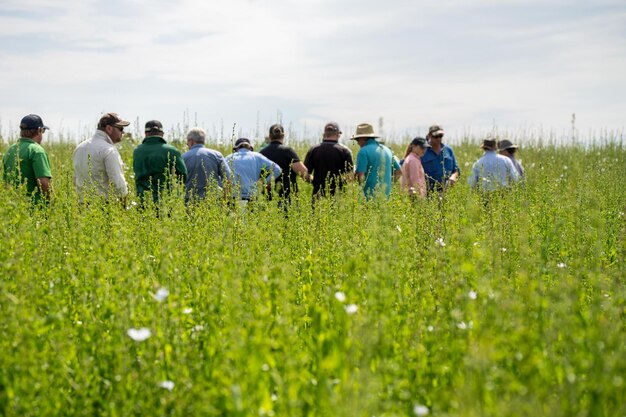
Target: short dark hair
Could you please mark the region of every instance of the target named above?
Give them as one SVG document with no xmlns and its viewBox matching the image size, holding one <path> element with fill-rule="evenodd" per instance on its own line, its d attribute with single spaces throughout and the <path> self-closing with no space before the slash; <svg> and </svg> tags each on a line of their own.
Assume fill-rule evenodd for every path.
<svg viewBox="0 0 626 417">
<path fill-rule="evenodd" d="M 20 132 L 20 136 L 24 138 L 33 138 L 39 134 L 40 128 L 35 128 L 37 129 L 21 129 Z"/>
</svg>

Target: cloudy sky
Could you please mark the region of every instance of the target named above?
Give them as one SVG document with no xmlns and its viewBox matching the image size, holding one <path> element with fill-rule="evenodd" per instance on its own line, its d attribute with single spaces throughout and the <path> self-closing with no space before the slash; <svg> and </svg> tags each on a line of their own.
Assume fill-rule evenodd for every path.
<svg viewBox="0 0 626 417">
<path fill-rule="evenodd" d="M 622 134 L 626 125 L 626 2 L 622 0 L 432 0 L 241 0 L 215 1 L 189 0 L 4 0 L 0 1 L 0 130 L 5 137 L 14 133 L 22 115 L 37 112 L 54 131 L 77 140 L 92 132 L 102 111 L 115 111 L 132 122 L 131 129 L 141 131 L 145 121 L 155 118 L 177 132 L 197 123 L 214 136 L 230 137 L 234 127 L 236 136 L 260 137 L 271 123 L 280 121 L 290 128 L 292 138 L 317 138 L 325 121 L 337 120 L 347 134 L 361 121 L 379 125 L 381 119 L 384 133 L 390 137 L 422 135 L 431 123 L 441 123 L 453 138 L 468 132 L 479 135 L 488 130 L 566 134 L 570 130 L 573 112 L 581 135 L 598 134 L 607 130 Z"/>
</svg>

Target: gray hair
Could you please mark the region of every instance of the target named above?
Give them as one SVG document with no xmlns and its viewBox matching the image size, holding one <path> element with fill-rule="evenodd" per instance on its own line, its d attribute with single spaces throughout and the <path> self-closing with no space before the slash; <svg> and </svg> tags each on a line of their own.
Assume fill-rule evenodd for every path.
<svg viewBox="0 0 626 417">
<path fill-rule="evenodd" d="M 187 134 L 187 140 L 191 140 L 195 143 L 200 143 L 204 144 L 206 139 L 206 135 L 205 131 L 201 128 L 195 127 L 197 128 L 192 128 Z"/>
</svg>

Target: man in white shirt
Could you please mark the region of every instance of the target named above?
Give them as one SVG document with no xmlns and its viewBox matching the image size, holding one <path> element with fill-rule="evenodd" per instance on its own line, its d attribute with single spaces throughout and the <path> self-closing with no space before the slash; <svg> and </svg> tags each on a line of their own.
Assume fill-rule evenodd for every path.
<svg viewBox="0 0 626 417">
<path fill-rule="evenodd" d="M 473 188 L 479 188 L 483 191 L 494 191 L 498 189 L 510 187 L 514 183 L 519 181 L 519 175 L 516 170 L 510 159 L 496 153 L 496 140 L 491 138 L 483 140 L 481 147 L 485 152 L 483 156 L 473 165 L 472 171 L 468 179 L 469 185 Z"/>
<path fill-rule="evenodd" d="M 128 126 L 130 122 L 123 120 L 115 113 L 106 113 L 100 119 L 95 133 L 93 137 L 80 143 L 75 150 L 73 155 L 74 175 L 74 181 L 80 202 L 84 203 L 85 195 L 99 195 L 108 201 L 110 189 L 124 203 L 128 192 L 128 188 L 124 173 L 124 166 L 120 154 L 114 145 L 122 140 L 124 127 Z"/>
</svg>

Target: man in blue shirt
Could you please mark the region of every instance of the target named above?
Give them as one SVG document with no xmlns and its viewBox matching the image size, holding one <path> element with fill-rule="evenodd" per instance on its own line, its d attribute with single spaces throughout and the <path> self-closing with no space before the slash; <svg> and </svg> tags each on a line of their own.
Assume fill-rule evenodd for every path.
<svg viewBox="0 0 626 417">
<path fill-rule="evenodd" d="M 438 125 L 434 125 L 429 128 L 429 132 L 427 136 L 430 146 L 421 158 L 422 165 L 426 176 L 429 191 L 444 191 L 447 187 L 452 186 L 458 181 L 460 170 L 453 151 L 450 147 L 442 143 L 442 139 L 444 135 L 443 129 Z"/>
<path fill-rule="evenodd" d="M 270 184 L 272 179 L 278 178 L 282 171 L 278 165 L 259 153 L 253 152 L 253 148 L 248 138 L 238 138 L 233 148 L 234 153 L 230 154 L 225 158 L 228 165 L 232 172 L 232 176 L 235 189 L 234 195 L 242 202 L 246 202 L 255 197 L 258 193 L 257 186 L 257 181 L 262 178 L 266 184 Z M 246 203 L 240 203 L 242 206 Z"/>
<path fill-rule="evenodd" d="M 371 199 L 377 191 L 384 188 L 384 193 L 388 198 L 391 192 L 392 178 L 398 178 L 401 172 L 400 167 L 391 150 L 385 146 L 376 141 L 380 136 L 375 133 L 372 126 L 368 124 L 361 124 L 357 126 L 356 132 L 351 139 L 356 140 L 361 148 L 357 155 L 355 172 L 356 176 L 360 183 L 364 183 L 363 191 L 367 199 Z"/>
<path fill-rule="evenodd" d="M 231 171 L 224 158 L 220 152 L 205 147 L 206 138 L 206 134 L 204 130 L 200 128 L 192 128 L 187 135 L 187 144 L 190 150 L 182 156 L 187 169 L 187 178 L 185 184 L 185 201 L 205 199 L 208 190 L 221 191 L 231 178 Z"/>
<path fill-rule="evenodd" d="M 496 139 L 485 139 L 480 147 L 486 152 L 473 166 L 471 174 L 468 178 L 468 184 L 473 188 L 480 186 L 481 191 L 493 191 L 511 186 L 514 183 L 521 179 L 510 159 L 502 155 L 496 153 Z"/>
</svg>

